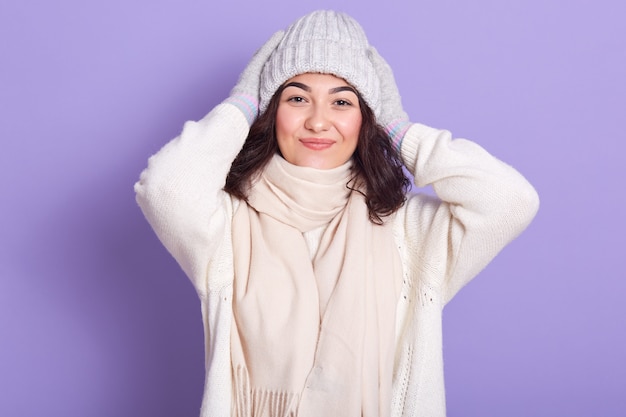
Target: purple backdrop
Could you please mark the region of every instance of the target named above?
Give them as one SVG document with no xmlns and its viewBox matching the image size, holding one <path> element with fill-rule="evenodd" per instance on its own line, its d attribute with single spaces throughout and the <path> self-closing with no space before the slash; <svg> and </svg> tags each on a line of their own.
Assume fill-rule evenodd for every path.
<svg viewBox="0 0 626 417">
<path fill-rule="evenodd" d="M 197 416 L 203 383 L 203 341 L 198 300 L 190 284 L 157 240 L 135 205 L 132 186 L 149 156 L 179 132 L 185 119 L 198 119 L 224 98 L 252 53 L 274 31 L 314 8 L 332 7 L 349 12 L 363 24 L 371 40 L 394 67 L 406 109 L 413 120 L 452 130 L 455 135 L 475 140 L 525 174 L 539 191 L 543 204 L 534 223 L 447 307 L 443 326 L 449 417 L 626 416 L 626 305 L 621 298 L 626 291 L 624 185 L 626 66 L 626 7 L 621 0 L 508 0 L 384 2 L 357 0 L 327 0 L 309 4 L 284 0 L 211 2 L 207 0 L 111 0 L 106 2 L 23 0 L 0 4 L 0 139 L 0 415 L 78 417 Z"/>
</svg>

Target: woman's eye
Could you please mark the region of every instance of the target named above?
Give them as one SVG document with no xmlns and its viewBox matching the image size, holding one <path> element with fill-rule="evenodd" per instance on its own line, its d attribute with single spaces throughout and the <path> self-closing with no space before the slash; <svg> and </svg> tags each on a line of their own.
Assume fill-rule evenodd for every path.
<svg viewBox="0 0 626 417">
<path fill-rule="evenodd" d="M 348 106 L 352 105 L 352 103 L 346 100 L 340 99 L 335 101 L 335 104 L 339 106 Z"/>
<path fill-rule="evenodd" d="M 301 103 L 305 101 L 303 97 L 298 96 L 289 97 L 287 101 L 297 103 Z"/>
</svg>

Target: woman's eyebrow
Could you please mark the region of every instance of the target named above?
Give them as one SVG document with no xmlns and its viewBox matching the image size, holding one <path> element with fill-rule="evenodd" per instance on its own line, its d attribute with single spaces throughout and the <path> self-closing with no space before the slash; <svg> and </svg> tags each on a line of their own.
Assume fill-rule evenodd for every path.
<svg viewBox="0 0 626 417">
<path fill-rule="evenodd" d="M 349 86 L 341 86 L 330 89 L 329 92 L 331 94 L 335 94 L 344 91 L 348 91 L 353 93 L 358 96 L 357 92 L 356 91 L 353 87 Z"/>
<path fill-rule="evenodd" d="M 356 91 L 353 87 L 345 85 L 347 86 L 340 86 L 329 89 L 329 94 L 335 94 L 344 91 L 348 91 L 358 95 Z M 311 92 L 312 91 L 311 87 L 307 85 L 300 82 L 294 82 L 287 83 L 284 88 L 290 87 L 294 87 L 299 88 L 307 92 Z"/>
<path fill-rule="evenodd" d="M 302 89 L 307 92 L 311 92 L 311 88 L 305 84 L 298 82 L 291 82 L 287 84 L 286 84 L 284 88 L 286 89 L 288 87 L 294 87 Z"/>
</svg>

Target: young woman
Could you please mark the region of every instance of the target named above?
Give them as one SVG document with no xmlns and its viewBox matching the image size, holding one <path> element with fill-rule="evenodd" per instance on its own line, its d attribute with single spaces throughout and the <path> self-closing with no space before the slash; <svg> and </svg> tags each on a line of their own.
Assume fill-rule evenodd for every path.
<svg viewBox="0 0 626 417">
<path fill-rule="evenodd" d="M 445 416 L 442 356 L 442 309 L 453 296 L 530 223 L 539 206 L 535 190 L 520 174 L 469 140 L 452 139 L 449 132 L 410 122 L 403 109 L 391 69 L 368 42 L 359 24 L 345 14 L 319 10 L 301 18 L 284 31 L 278 32 L 254 55 L 228 99 L 198 122 L 187 122 L 181 134 L 152 158 L 135 187 L 138 202 L 153 229 L 192 281 L 200 297 L 206 338 L 206 381 L 201 416 L 221 416 Z M 431 184 L 438 197 L 408 193 L 409 184 L 402 171 L 403 164 L 414 176 L 417 187 Z"/>
</svg>

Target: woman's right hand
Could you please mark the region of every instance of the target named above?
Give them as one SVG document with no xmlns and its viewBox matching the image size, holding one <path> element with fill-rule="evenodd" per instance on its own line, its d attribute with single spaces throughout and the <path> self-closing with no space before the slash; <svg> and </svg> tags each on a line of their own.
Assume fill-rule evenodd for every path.
<svg viewBox="0 0 626 417">
<path fill-rule="evenodd" d="M 284 31 L 278 31 L 260 48 L 256 52 L 240 76 L 238 82 L 232 90 L 229 97 L 226 101 L 238 107 L 244 113 L 250 125 L 258 115 L 259 101 L 260 78 L 263 67 L 282 39 L 284 35 Z"/>
</svg>

